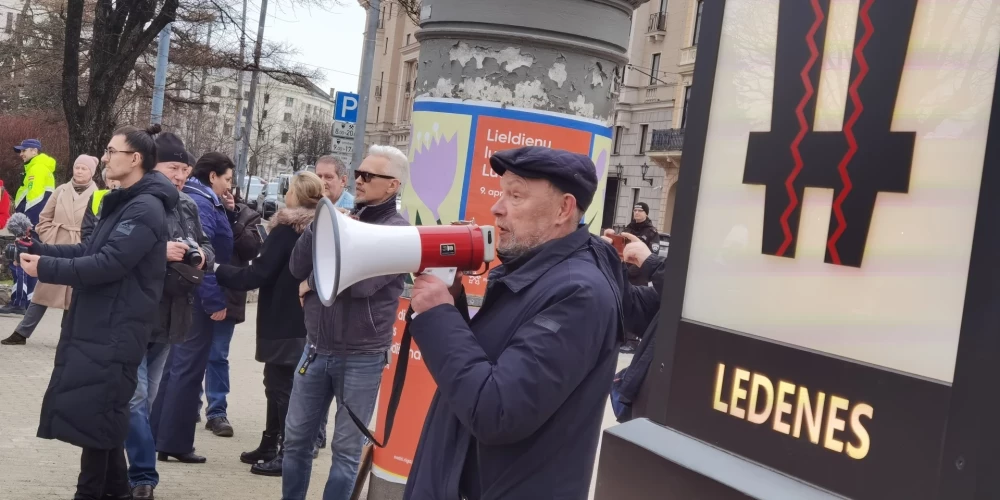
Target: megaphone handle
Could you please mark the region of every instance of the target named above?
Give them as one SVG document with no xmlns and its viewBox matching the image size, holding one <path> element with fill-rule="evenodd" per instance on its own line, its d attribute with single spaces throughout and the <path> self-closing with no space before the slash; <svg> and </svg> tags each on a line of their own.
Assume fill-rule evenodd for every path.
<svg viewBox="0 0 1000 500">
<path fill-rule="evenodd" d="M 440 279 L 449 287 L 453 286 L 457 272 L 457 268 L 451 267 L 453 268 L 429 268 L 424 270 L 423 274 L 429 274 Z"/>
</svg>

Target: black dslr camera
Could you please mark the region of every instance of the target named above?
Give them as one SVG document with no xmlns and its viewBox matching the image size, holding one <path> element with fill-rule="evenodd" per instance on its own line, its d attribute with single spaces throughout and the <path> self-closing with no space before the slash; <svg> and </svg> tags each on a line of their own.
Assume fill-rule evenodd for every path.
<svg viewBox="0 0 1000 500">
<path fill-rule="evenodd" d="M 189 247 L 184 256 L 183 263 L 198 268 L 203 262 L 203 255 L 199 252 L 197 243 L 191 238 L 176 238 L 174 241 L 182 243 Z"/>
<path fill-rule="evenodd" d="M 23 237 L 18 239 L 13 243 L 6 245 L 3 251 L 3 257 L 6 262 L 19 263 L 20 261 L 20 255 L 23 253 L 30 253 L 30 249 L 32 245 L 32 239 Z"/>
</svg>

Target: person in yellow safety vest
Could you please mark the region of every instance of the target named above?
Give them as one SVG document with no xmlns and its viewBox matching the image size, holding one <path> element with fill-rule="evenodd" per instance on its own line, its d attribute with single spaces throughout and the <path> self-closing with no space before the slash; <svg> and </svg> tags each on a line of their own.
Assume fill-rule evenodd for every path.
<svg viewBox="0 0 1000 500">
<path fill-rule="evenodd" d="M 38 139 L 26 139 L 12 149 L 17 152 L 24 163 L 25 172 L 21 187 L 17 190 L 14 202 L 15 212 L 27 215 L 33 227 L 37 225 L 42 210 L 55 188 L 54 174 L 56 166 L 56 160 L 50 156 L 41 152 L 42 146 Z M 0 314 L 10 314 L 23 315 L 28 307 L 37 279 L 28 276 L 14 263 L 8 264 L 14 278 L 15 284 L 8 304 L 0 309 Z"/>
<path fill-rule="evenodd" d="M 86 242 L 100 218 L 100 210 L 104 197 L 109 191 L 120 187 L 120 182 L 115 180 L 107 180 L 107 170 L 105 167 L 101 172 L 102 182 L 106 189 L 97 190 L 93 193 L 88 204 L 90 208 L 85 214 L 81 226 L 81 241 Z"/>
</svg>

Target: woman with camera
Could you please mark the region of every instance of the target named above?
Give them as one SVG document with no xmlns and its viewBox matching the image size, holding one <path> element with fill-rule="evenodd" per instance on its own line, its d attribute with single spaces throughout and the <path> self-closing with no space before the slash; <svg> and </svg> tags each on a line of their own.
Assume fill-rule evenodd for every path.
<svg viewBox="0 0 1000 500">
<path fill-rule="evenodd" d="M 131 499 L 123 447 L 129 427 L 129 403 L 137 384 L 137 372 L 151 334 L 150 318 L 155 317 L 164 285 L 167 246 L 166 213 L 177 204 L 178 192 L 163 176 L 153 171 L 157 157 L 153 135 L 159 132 L 158 124 L 144 130 L 128 127 L 115 132 L 103 155 L 109 179 L 121 181 L 121 189 L 110 192 L 103 199 L 102 216 L 89 239 L 76 245 L 33 244 L 30 251 L 36 255 L 21 254 L 21 266 L 27 274 L 44 282 L 72 286 L 73 295 L 56 350 L 54 368 L 42 405 L 38 437 L 56 439 L 84 448 L 75 500 Z"/>
<path fill-rule="evenodd" d="M 269 231 L 259 255 L 248 267 L 240 268 L 229 265 L 219 265 L 215 272 L 219 284 L 228 288 L 240 290 L 260 289 L 257 318 L 257 338 L 256 359 L 264 364 L 263 372 L 267 411 L 265 428 L 258 449 L 241 454 L 241 461 L 252 465 L 251 472 L 258 475 L 281 476 L 283 456 L 280 445 L 292 387 L 295 368 L 304 349 L 306 333 L 303 312 L 298 293 L 299 281 L 292 276 L 288 266 L 292 251 L 301 234 L 312 222 L 316 207 L 324 195 L 322 180 L 311 172 L 300 172 L 293 177 L 285 198 L 286 207 L 278 211 L 270 220 Z"/>
</svg>

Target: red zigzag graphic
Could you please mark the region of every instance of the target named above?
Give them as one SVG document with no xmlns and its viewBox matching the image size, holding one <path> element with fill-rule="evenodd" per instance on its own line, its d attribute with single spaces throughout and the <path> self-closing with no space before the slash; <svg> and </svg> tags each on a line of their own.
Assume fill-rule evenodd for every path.
<svg viewBox="0 0 1000 500">
<path fill-rule="evenodd" d="M 852 183 L 847 169 L 857 150 L 857 144 L 853 131 L 853 127 L 863 111 L 863 104 L 858 93 L 858 88 L 868 73 L 869 68 L 863 52 L 865 47 L 873 35 L 874 29 L 870 19 L 869 12 L 874 0 L 866 0 L 859 13 L 860 18 L 865 28 L 865 32 L 855 49 L 854 56 L 859 65 L 859 71 L 850 87 L 849 92 L 854 110 L 843 128 L 849 147 L 838 166 L 838 170 L 844 187 L 840 194 L 833 202 L 832 209 L 838 224 L 837 228 L 828 241 L 827 247 L 833 263 L 839 265 L 841 261 L 836 246 L 837 242 L 846 229 L 847 223 L 842 210 L 842 204 L 852 189 Z"/>
<path fill-rule="evenodd" d="M 793 240 L 792 232 L 787 220 L 799 203 L 794 187 L 794 181 L 803 168 L 803 161 L 798 147 L 809 129 L 809 125 L 804 114 L 804 108 L 814 94 L 814 88 L 810 79 L 809 74 L 818 57 L 818 51 L 815 41 L 815 34 L 821 25 L 825 17 L 818 0 L 811 0 L 815 19 L 805 39 L 811 54 L 809 59 L 800 74 L 805 90 L 804 94 L 796 109 L 796 114 L 800 128 L 798 133 L 789 147 L 795 164 L 785 183 L 786 190 L 789 196 L 789 203 L 782 215 L 780 221 L 785 238 L 782 244 L 776 252 L 776 256 L 783 256 Z"/>
</svg>

